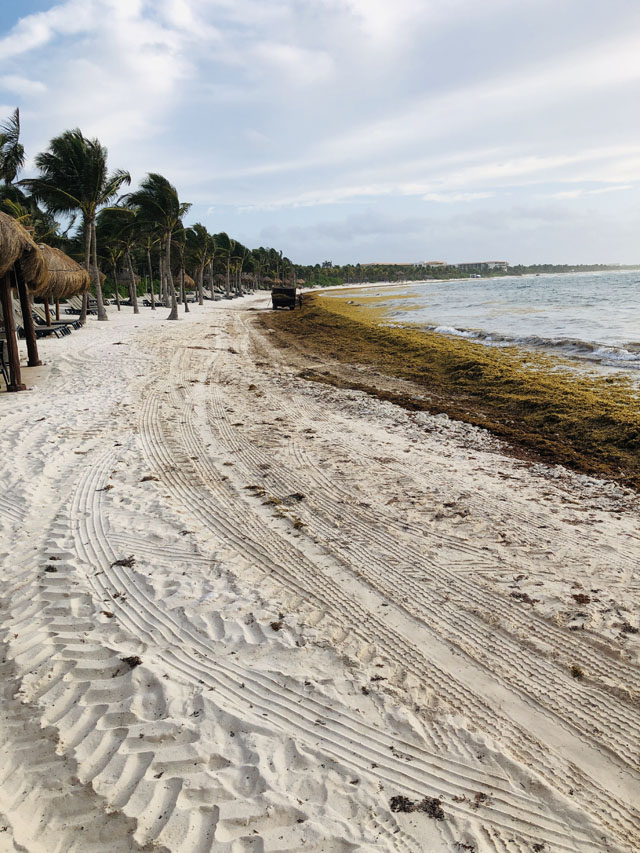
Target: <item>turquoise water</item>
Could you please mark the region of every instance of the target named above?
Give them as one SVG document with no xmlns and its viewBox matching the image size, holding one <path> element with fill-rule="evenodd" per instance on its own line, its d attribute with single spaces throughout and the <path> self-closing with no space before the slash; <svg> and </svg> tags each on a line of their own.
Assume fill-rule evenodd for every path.
<svg viewBox="0 0 640 853">
<path fill-rule="evenodd" d="M 389 297 L 384 301 L 390 318 L 444 334 L 469 338 L 494 346 L 517 345 L 545 349 L 608 366 L 640 371 L 640 271 L 468 279 L 449 281 L 430 281 L 413 285 L 392 285 L 359 290 L 357 294 Z"/>
</svg>

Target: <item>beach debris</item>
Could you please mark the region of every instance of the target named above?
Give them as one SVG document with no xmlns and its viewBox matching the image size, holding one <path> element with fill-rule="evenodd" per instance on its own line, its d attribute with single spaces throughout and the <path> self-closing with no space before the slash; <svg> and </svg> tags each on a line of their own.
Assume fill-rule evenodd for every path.
<svg viewBox="0 0 640 853">
<path fill-rule="evenodd" d="M 426 796 L 420 801 L 414 801 L 403 795 L 396 795 L 390 799 L 390 807 L 392 812 L 400 812 L 404 813 L 419 812 L 423 813 L 435 820 L 445 820 L 445 815 L 442 806 L 442 802 L 439 798 L 435 798 Z"/>
<path fill-rule="evenodd" d="M 539 602 L 539 599 L 534 599 L 530 597 L 527 593 L 519 592 L 511 592 L 510 595 L 513 598 L 524 602 L 532 606 Z"/>
<path fill-rule="evenodd" d="M 149 474 L 151 475 L 146 475 L 142 478 L 141 478 L 140 482 L 157 481 L 160 479 L 154 475 Z"/>
<path fill-rule="evenodd" d="M 281 630 L 283 626 L 283 622 L 281 621 L 274 621 L 270 623 L 270 628 L 271 626 L 272 630 L 277 632 Z"/>
<path fill-rule="evenodd" d="M 628 634 L 637 634 L 639 630 L 638 627 L 633 626 L 628 622 L 624 622 L 621 627 L 621 632 Z"/>
<path fill-rule="evenodd" d="M 584 677 L 584 673 L 583 669 L 579 666 L 575 664 L 571 666 L 571 676 L 577 679 L 581 681 Z"/>
<path fill-rule="evenodd" d="M 415 810 L 415 801 L 403 795 L 397 795 L 390 798 L 390 805 L 391 811 L 395 813 L 409 813 Z"/>
<path fill-rule="evenodd" d="M 117 566 L 131 568 L 134 566 L 136 561 L 133 555 L 128 556 L 130 557 L 120 559 L 115 561 L 111 563 L 111 567 L 115 567 Z"/>
<path fill-rule="evenodd" d="M 295 492 L 285 496 L 281 499 L 281 503 L 288 505 L 292 505 L 300 502 L 305 500 L 305 495 L 299 492 Z"/>
<path fill-rule="evenodd" d="M 590 596 L 583 593 L 579 593 L 577 594 L 573 594 L 572 597 L 576 602 L 578 604 L 588 604 L 591 600 Z"/>
<path fill-rule="evenodd" d="M 228 349 L 227 351 L 232 354 L 238 354 L 237 350 L 236 350 L 232 347 L 228 347 Z"/>
<path fill-rule="evenodd" d="M 142 660 L 139 656 L 135 655 L 136 656 L 129 656 L 121 658 L 121 661 L 126 664 L 132 669 L 142 664 Z"/>
<path fill-rule="evenodd" d="M 103 487 L 95 490 L 98 492 L 108 491 L 114 488 L 112 484 L 108 484 Z"/>
<path fill-rule="evenodd" d="M 480 806 L 487 805 L 491 804 L 491 798 L 487 794 L 480 792 L 475 794 L 471 805 L 474 810 L 477 810 Z"/>
<path fill-rule="evenodd" d="M 114 616 L 113 612 L 105 610 L 102 610 L 101 613 L 107 618 L 113 618 Z"/>
<path fill-rule="evenodd" d="M 52 573 L 57 573 L 58 569 L 54 566 L 46 566 L 44 570 L 45 572 Z"/>
<path fill-rule="evenodd" d="M 445 820 L 445 815 L 442 809 L 442 801 L 438 798 L 425 797 L 416 805 L 415 810 L 426 814 L 433 819 L 438 820 Z"/>
</svg>

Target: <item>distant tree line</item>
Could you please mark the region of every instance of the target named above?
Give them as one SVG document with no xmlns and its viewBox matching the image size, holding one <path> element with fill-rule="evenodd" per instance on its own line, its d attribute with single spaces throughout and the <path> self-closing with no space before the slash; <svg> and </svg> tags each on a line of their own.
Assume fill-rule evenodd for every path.
<svg viewBox="0 0 640 853">
<path fill-rule="evenodd" d="M 431 266 L 420 264 L 358 264 L 334 265 L 328 260 L 321 264 L 309 265 L 295 265 L 295 272 L 299 279 L 304 280 L 308 285 L 326 287 L 346 284 L 423 281 L 433 279 L 443 280 L 469 277 L 469 273 L 462 271 L 453 265 L 441 266 Z M 506 269 L 485 270 L 480 273 L 481 277 L 503 277 L 509 275 L 555 274 L 577 272 L 612 271 L 640 268 L 640 264 L 635 265 L 576 264 L 537 264 L 510 266 Z"/>
</svg>

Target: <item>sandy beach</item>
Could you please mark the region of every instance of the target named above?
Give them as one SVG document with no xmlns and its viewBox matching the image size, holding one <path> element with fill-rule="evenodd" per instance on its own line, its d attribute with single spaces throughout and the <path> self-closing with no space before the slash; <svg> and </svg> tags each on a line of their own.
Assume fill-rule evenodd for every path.
<svg viewBox="0 0 640 853">
<path fill-rule="evenodd" d="M 256 321 L 268 295 L 206 305 L 170 323 L 165 310 L 116 313 L 64 338 L 39 342 L 45 367 L 23 370 L 30 392 L 0 395 L 0 552 L 1 558 L 0 851 L 170 851 L 175 853 L 309 851 L 485 852 L 634 851 L 640 847 L 639 498 L 622 486 L 511 456 L 500 442 L 481 429 L 303 378 L 313 357 L 277 347 Z"/>
</svg>

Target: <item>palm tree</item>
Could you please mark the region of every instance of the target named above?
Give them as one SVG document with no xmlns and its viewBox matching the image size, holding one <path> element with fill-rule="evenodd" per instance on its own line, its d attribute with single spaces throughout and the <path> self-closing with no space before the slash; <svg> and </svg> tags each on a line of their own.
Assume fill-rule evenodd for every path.
<svg viewBox="0 0 640 853">
<path fill-rule="evenodd" d="M 178 275 L 179 285 L 179 301 L 183 303 L 185 314 L 190 311 L 186 297 L 184 275 L 184 260 L 186 244 L 186 231 L 182 222 L 183 221 L 179 221 L 177 226 L 172 235 L 172 241 L 177 248 L 179 259 Z"/>
<path fill-rule="evenodd" d="M 10 118 L 0 125 L 0 176 L 4 181 L 6 185 L 12 184 L 23 167 L 25 160 L 25 149 L 19 141 L 20 127 L 19 109 L 16 108 Z"/>
<path fill-rule="evenodd" d="M 235 243 L 226 232 L 222 232 L 213 236 L 216 251 L 225 262 L 226 273 L 225 284 L 225 292 L 228 297 L 230 294 L 230 272 L 231 258 Z"/>
<path fill-rule="evenodd" d="M 186 231 L 186 245 L 189 259 L 193 264 L 194 270 L 196 274 L 196 281 L 198 292 L 198 300 L 200 305 L 203 305 L 204 298 L 203 291 L 203 286 L 204 272 L 205 268 L 214 257 L 215 250 L 215 246 L 213 238 L 201 223 L 196 223 Z M 211 286 L 213 288 L 213 282 Z"/>
<path fill-rule="evenodd" d="M 168 319 L 178 320 L 178 311 L 176 293 L 171 272 L 171 251 L 172 235 L 182 217 L 187 213 L 191 206 L 187 203 L 181 203 L 175 188 L 167 179 L 156 173 L 149 173 L 138 191 L 130 194 L 126 197 L 126 202 L 137 209 L 140 222 L 151 227 L 157 227 L 162 236 L 165 254 L 162 275 L 168 286 L 168 291 L 171 297 L 171 311 Z"/>
<path fill-rule="evenodd" d="M 139 237 L 139 224 L 136 218 L 136 212 L 132 208 L 115 206 L 102 209 L 97 220 L 97 232 L 101 239 L 101 244 L 106 245 L 110 250 L 110 258 L 114 271 L 116 290 L 118 286 L 117 279 L 117 259 L 124 260 L 126 267 L 126 276 L 129 282 L 129 289 L 130 301 L 135 314 L 139 314 L 136 285 L 131 256 L 131 252 L 135 247 Z M 118 293 L 116 297 L 119 304 Z"/>
<path fill-rule="evenodd" d="M 147 223 L 139 223 L 140 227 L 140 239 L 141 245 L 146 254 L 148 276 L 149 278 L 149 291 L 151 299 L 151 310 L 156 310 L 155 299 L 153 275 L 153 266 L 151 258 L 151 251 L 154 246 L 160 242 L 160 236 L 157 229 Z"/>
<path fill-rule="evenodd" d="M 106 205 L 117 195 L 123 185 L 130 183 L 130 175 L 120 169 L 109 175 L 107 168 L 107 149 L 96 139 L 86 139 L 78 128 L 66 132 L 51 140 L 48 151 L 38 154 L 34 161 L 41 174 L 36 178 L 24 180 L 19 183 L 28 187 L 36 199 L 43 202 L 51 214 L 60 213 L 72 216 L 81 214 L 85 240 L 84 251 L 85 268 L 93 277 L 96 294 L 99 321 L 108 319 L 104 306 L 99 272 L 97 268 L 97 251 L 95 221 L 97 210 Z M 86 306 L 87 298 L 85 294 L 81 322 L 86 321 Z"/>
</svg>

